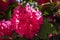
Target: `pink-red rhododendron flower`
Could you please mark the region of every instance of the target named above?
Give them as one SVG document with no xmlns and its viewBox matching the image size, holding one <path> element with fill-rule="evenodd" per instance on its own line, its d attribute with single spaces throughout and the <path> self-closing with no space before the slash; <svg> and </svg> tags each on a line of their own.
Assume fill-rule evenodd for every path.
<svg viewBox="0 0 60 40">
<path fill-rule="evenodd" d="M 0 11 L 6 11 L 9 6 L 9 0 L 0 0 Z"/>
<path fill-rule="evenodd" d="M 27 38 L 33 38 L 36 33 L 37 35 L 37 33 L 40 29 L 40 27 L 43 21 L 42 15 L 41 11 L 38 10 L 38 7 L 36 10 L 29 5 L 22 7 L 19 5 L 14 9 L 13 14 L 13 16 L 11 20 L 13 24 L 13 26 L 15 30 L 21 37 L 25 36 Z"/>
<path fill-rule="evenodd" d="M 52 32 L 51 34 L 48 35 L 49 38 L 53 36 Z"/>
<path fill-rule="evenodd" d="M 16 29 L 18 26 L 19 21 L 18 18 L 19 20 L 19 15 L 20 5 L 18 5 L 13 11 L 13 15 L 11 20 L 12 24 L 13 27 L 14 25 L 13 29 Z"/>
<path fill-rule="evenodd" d="M 11 21 L 7 21 L 3 20 L 1 21 L 0 22 L 0 37 L 3 36 L 7 36 L 5 35 L 9 36 L 13 36 L 11 35 L 12 33 Z"/>
<path fill-rule="evenodd" d="M 38 5 L 44 4 L 45 3 L 50 2 L 50 0 L 38 0 Z"/>
</svg>

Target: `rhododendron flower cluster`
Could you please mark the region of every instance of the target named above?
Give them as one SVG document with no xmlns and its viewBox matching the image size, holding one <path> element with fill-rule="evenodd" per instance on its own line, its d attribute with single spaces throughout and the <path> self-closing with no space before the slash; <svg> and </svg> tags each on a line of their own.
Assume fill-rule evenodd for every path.
<svg viewBox="0 0 60 40">
<path fill-rule="evenodd" d="M 11 17 L 12 26 L 14 26 L 13 29 L 16 29 L 18 27 L 19 19 L 18 21 L 19 17 L 19 13 L 20 5 L 19 5 L 12 11 L 14 11 L 13 14 L 12 19 Z"/>
<path fill-rule="evenodd" d="M 25 36 L 27 38 L 33 38 L 35 34 L 37 34 L 43 21 L 41 10 L 40 12 L 37 7 L 37 9 L 32 8 L 30 5 L 27 5 L 23 7 L 20 6 L 20 4 L 14 9 L 13 14 L 13 16 L 11 20 L 15 31 L 22 37 Z"/>
<path fill-rule="evenodd" d="M 3 36 L 8 36 L 6 35 L 11 36 L 12 36 L 12 32 L 11 21 L 7 21 L 3 20 L 1 21 L 0 22 L 0 37 Z"/>
</svg>

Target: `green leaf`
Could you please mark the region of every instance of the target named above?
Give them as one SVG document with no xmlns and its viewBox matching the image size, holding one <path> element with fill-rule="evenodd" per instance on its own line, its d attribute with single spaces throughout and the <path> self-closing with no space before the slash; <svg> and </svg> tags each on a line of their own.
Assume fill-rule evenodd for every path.
<svg viewBox="0 0 60 40">
<path fill-rule="evenodd" d="M 57 9 L 52 3 L 50 4 L 49 4 L 47 8 L 42 9 L 42 12 L 45 16 L 46 14 L 49 15 L 53 15 L 53 13 L 57 11 Z"/>
<path fill-rule="evenodd" d="M 44 15 L 49 15 L 49 13 L 45 11 L 44 12 L 43 16 Z"/>
<path fill-rule="evenodd" d="M 6 12 L 6 18 L 8 21 L 11 17 L 11 9 L 8 9 Z"/>
<path fill-rule="evenodd" d="M 12 9 L 14 8 L 19 4 L 15 3 L 11 3 L 9 8 Z"/>
<path fill-rule="evenodd" d="M 32 39 L 35 40 L 39 40 L 41 39 L 37 36 L 36 36 Z"/>
<path fill-rule="evenodd" d="M 48 35 L 53 32 L 53 28 L 55 28 L 51 25 L 52 24 L 48 22 L 48 19 L 44 19 L 44 23 L 41 28 L 39 34 L 39 36 L 43 39 L 48 39 Z"/>
<path fill-rule="evenodd" d="M 17 5 L 17 3 L 11 3 L 7 11 L 6 12 L 6 18 L 8 21 L 11 17 L 12 12 L 13 14 L 13 10 Z"/>
<path fill-rule="evenodd" d="M 40 11 L 42 9 L 42 5 L 40 5 L 38 7 Z"/>
<path fill-rule="evenodd" d="M 60 15 L 60 10 L 58 10 L 58 14 Z"/>
<path fill-rule="evenodd" d="M 29 0 L 29 2 L 32 2 L 34 0 Z"/>
</svg>

